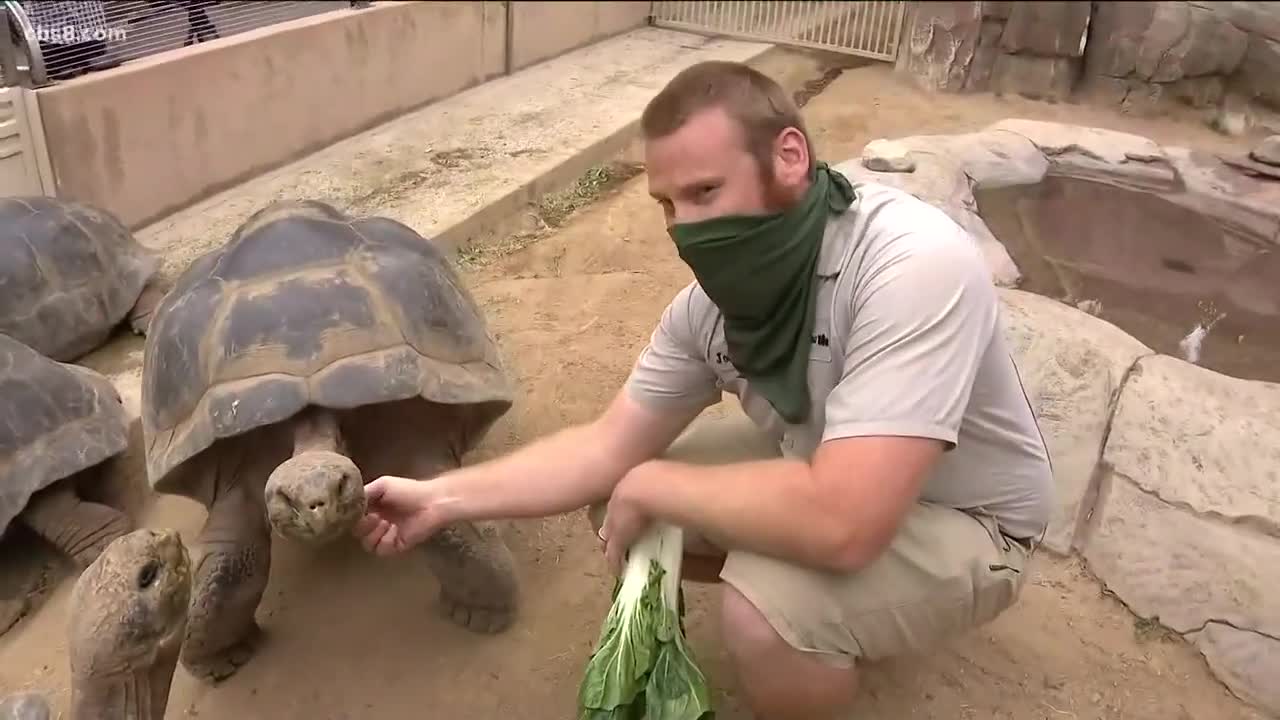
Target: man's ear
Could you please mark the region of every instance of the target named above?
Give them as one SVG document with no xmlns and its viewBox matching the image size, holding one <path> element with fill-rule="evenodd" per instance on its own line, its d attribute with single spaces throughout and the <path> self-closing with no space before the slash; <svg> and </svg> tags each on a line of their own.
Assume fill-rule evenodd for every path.
<svg viewBox="0 0 1280 720">
<path fill-rule="evenodd" d="M 789 127 L 783 130 L 775 140 L 774 151 L 775 177 L 785 186 L 796 187 L 802 184 L 808 177 L 810 162 L 810 151 L 805 137 L 797 128 Z"/>
</svg>

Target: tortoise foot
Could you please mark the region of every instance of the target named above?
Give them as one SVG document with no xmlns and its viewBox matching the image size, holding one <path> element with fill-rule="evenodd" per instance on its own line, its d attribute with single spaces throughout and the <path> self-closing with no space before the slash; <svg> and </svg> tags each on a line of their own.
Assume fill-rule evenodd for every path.
<svg viewBox="0 0 1280 720">
<path fill-rule="evenodd" d="M 182 655 L 182 663 L 187 672 L 198 679 L 213 683 L 221 682 L 235 674 L 240 668 L 248 663 L 257 652 L 265 636 L 260 627 L 255 623 L 245 637 L 225 648 L 213 653 L 196 655 L 186 654 Z"/>
<path fill-rule="evenodd" d="M 497 634 L 509 628 L 515 618 L 515 608 L 512 604 L 489 605 L 481 605 L 455 595 L 447 590 L 443 590 L 440 599 L 442 612 L 450 621 L 466 629 L 479 634 Z"/>
<path fill-rule="evenodd" d="M 451 621 L 474 632 L 488 634 L 498 633 L 509 627 L 515 616 L 518 594 L 518 582 L 513 568 L 514 561 L 495 524 L 491 522 L 459 524 L 445 528 L 423 545 L 429 565 L 440 583 L 442 608 Z"/>
<path fill-rule="evenodd" d="M 131 330 L 135 335 L 145 337 L 154 314 L 166 294 L 168 287 L 158 280 L 153 278 L 144 288 L 128 316 L 128 323 Z"/>
</svg>

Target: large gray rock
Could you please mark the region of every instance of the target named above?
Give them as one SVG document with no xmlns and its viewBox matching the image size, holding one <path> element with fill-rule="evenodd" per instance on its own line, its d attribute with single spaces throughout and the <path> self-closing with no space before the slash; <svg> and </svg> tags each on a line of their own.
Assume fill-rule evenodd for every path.
<svg viewBox="0 0 1280 720">
<path fill-rule="evenodd" d="M 934 91 L 959 91 L 963 89 L 978 43 L 982 22 L 982 2 L 937 2 L 933 3 L 912 3 L 908 15 L 896 69 L 908 75 L 920 86 Z"/>
<path fill-rule="evenodd" d="M 1202 109 L 1215 107 L 1219 105 L 1224 95 L 1225 87 L 1225 82 L 1222 76 L 1208 76 L 1183 78 L 1169 85 L 1169 96 L 1177 99 L 1194 108 Z"/>
<path fill-rule="evenodd" d="M 870 169 L 886 166 L 899 154 L 913 158 L 942 158 L 951 160 L 975 187 L 985 189 L 1038 183 L 1044 176 L 1050 164 L 1035 144 L 1018 133 L 996 129 L 971 133 L 910 136 L 891 140 L 875 140 L 865 146 L 862 155 L 864 165 Z M 963 204 L 971 204 L 971 198 L 964 197 L 969 184 L 958 179 L 937 185 L 937 190 L 930 192 L 930 201 L 953 201 Z"/>
<path fill-rule="evenodd" d="M 1074 550 L 1077 527 L 1087 518 L 1096 490 L 1092 485 L 1111 413 L 1128 370 L 1138 358 L 1151 353 L 1150 349 L 1112 324 L 1070 306 L 1044 296 L 1017 290 L 1001 290 L 1003 327 L 1029 399 L 1047 443 L 1053 466 L 1058 501 L 1044 541 L 1047 549 L 1065 556 Z"/>
<path fill-rule="evenodd" d="M 1055 102 L 1064 101 L 1070 97 L 1079 76 L 1079 62 L 1071 58 L 1000 54 L 995 59 L 989 83 L 991 91 L 998 94 L 1016 94 L 1035 100 Z"/>
<path fill-rule="evenodd" d="M 1132 76 L 1148 82 L 1165 83 L 1188 77 L 1231 74 L 1242 61 L 1248 42 L 1248 34 L 1229 23 L 1220 13 L 1184 2 L 1167 1 L 1163 2 L 1112 2 L 1095 4 L 1096 11 L 1086 53 L 1088 73 L 1120 78 Z"/>
<path fill-rule="evenodd" d="M 902 190 L 942 210 L 961 226 L 970 232 L 983 254 L 995 285 L 1005 287 L 1016 285 L 1020 278 L 1017 268 L 1004 246 L 990 232 L 974 210 L 969 178 L 954 160 L 946 156 L 901 156 L 901 148 L 889 143 L 880 143 L 877 147 L 890 154 L 886 156 L 874 153 L 838 164 L 834 167 L 855 182 L 873 182 Z M 876 171 L 866 165 L 884 167 L 891 162 L 900 167 L 912 167 L 910 171 Z"/>
<path fill-rule="evenodd" d="M 1172 190 L 1178 187 L 1176 175 L 1162 148 L 1150 139 L 1136 135 L 1098 128 L 1016 118 L 1000 121 L 990 126 L 986 130 L 1003 130 L 1027 138 L 1049 159 L 1052 174 L 1085 179 L 1105 181 L 1121 187 L 1144 190 Z"/>
<path fill-rule="evenodd" d="M 1015 133 L 998 130 L 956 135 L 914 136 L 889 140 L 875 140 L 865 146 L 859 162 L 849 161 L 836 167 L 850 177 L 883 184 L 903 190 L 941 209 L 972 234 L 983 252 L 996 284 L 1003 287 L 1016 286 L 1020 275 L 1005 246 L 996 239 L 978 215 L 972 189 L 1038 183 L 1043 177 L 1049 165 L 1042 153 L 1028 140 Z"/>
<path fill-rule="evenodd" d="M 1245 525 L 1274 538 L 1280 551 L 1280 384 L 1238 379 L 1167 356 L 1142 360 L 1119 402 L 1105 458 L 1109 465 L 1143 491 L 1200 516 L 1224 519 L 1227 523 Z M 1272 578 L 1280 584 L 1280 564 Z M 1280 614 L 1280 601 L 1274 605 Z"/>
<path fill-rule="evenodd" d="M 1246 701 L 1280 715 L 1280 685 L 1275 682 L 1277 670 L 1280 666 L 1280 639 L 1268 637 L 1252 631 L 1238 629 L 1219 622 L 1209 622 L 1204 630 L 1186 637 L 1198 647 L 1215 674 L 1232 692 Z"/>
<path fill-rule="evenodd" d="M 1003 23 L 998 20 L 984 19 L 981 26 L 978 44 L 963 86 L 964 91 L 981 92 L 989 90 L 992 73 L 997 59 L 1001 53 L 999 42 L 1004 29 Z M 991 3 L 984 3 L 984 14 L 985 6 Z"/>
<path fill-rule="evenodd" d="M 1145 37 L 1154 20 L 1158 3 L 1117 1 L 1098 3 L 1092 16 L 1090 36 L 1086 51 L 1086 70 L 1089 74 L 1121 78 L 1133 75 L 1137 70 L 1139 56 L 1145 44 Z"/>
<path fill-rule="evenodd" d="M 1165 155 L 1182 180 L 1184 191 L 1164 194 L 1168 200 L 1192 209 L 1219 224 L 1237 247 L 1229 249 L 1233 256 L 1275 248 L 1280 238 L 1280 184 L 1270 180 L 1251 177 L 1230 166 L 1214 155 L 1181 147 L 1165 147 Z"/>
<path fill-rule="evenodd" d="M 1011 1 L 984 1 L 981 8 L 983 19 L 1007 20 L 1010 16 L 1016 3 Z"/>
<path fill-rule="evenodd" d="M 1280 476 L 1280 385 L 1233 378 L 1166 356 L 1139 359 L 1119 398 L 1102 459 L 1105 476 L 1083 554 L 1095 574 L 1134 612 L 1184 634 L 1208 630 L 1193 636 L 1218 676 L 1237 684 L 1253 685 L 1252 696 L 1265 698 L 1275 691 L 1269 686 L 1280 674 L 1280 654 L 1274 644 L 1280 636 Z M 1227 633 L 1214 625 L 1229 625 L 1241 632 Z"/>
<path fill-rule="evenodd" d="M 1280 166 L 1280 135 L 1272 135 L 1259 142 L 1255 148 L 1250 152 L 1250 156 L 1254 161 L 1276 166 Z"/>
<path fill-rule="evenodd" d="M 1013 54 L 1028 54 L 1046 57 L 1081 57 L 1084 52 L 1092 2 L 1068 1 L 1022 2 L 1012 3 L 1001 39 L 1001 50 Z"/>
<path fill-rule="evenodd" d="M 1280 40 L 1270 40 L 1254 34 L 1249 40 L 1248 47 L 1240 67 L 1236 84 L 1237 90 L 1252 99 L 1263 103 L 1275 109 L 1280 109 Z"/>
<path fill-rule="evenodd" d="M 1251 1 L 1230 1 L 1210 0 L 1201 2 L 1191 2 L 1190 4 L 1213 11 L 1239 29 L 1251 34 L 1261 35 L 1265 38 L 1280 41 L 1280 4 L 1273 0 Z"/>
</svg>

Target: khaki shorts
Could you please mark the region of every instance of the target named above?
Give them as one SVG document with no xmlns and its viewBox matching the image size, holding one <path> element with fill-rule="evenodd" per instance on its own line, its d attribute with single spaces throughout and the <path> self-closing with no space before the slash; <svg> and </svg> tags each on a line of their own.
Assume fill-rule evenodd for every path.
<svg viewBox="0 0 1280 720">
<path fill-rule="evenodd" d="M 994 517 L 921 502 L 910 512 L 892 543 L 871 565 L 853 574 L 834 573 L 806 567 L 749 552 L 728 551 L 720 577 L 751 601 L 783 639 L 799 650 L 814 653 L 835 664 L 848 667 L 856 659 L 876 660 L 927 649 L 942 639 L 991 621 L 1016 601 L 1026 577 L 1033 546 L 1003 536 Z M 723 416 L 718 407 L 695 421 L 662 457 L 696 463 L 731 463 L 779 456 L 778 448 L 737 409 Z M 687 549 L 701 551 L 710 545 L 703 539 L 687 536 Z M 597 529 L 603 520 L 603 505 L 591 507 L 589 517 Z"/>
</svg>

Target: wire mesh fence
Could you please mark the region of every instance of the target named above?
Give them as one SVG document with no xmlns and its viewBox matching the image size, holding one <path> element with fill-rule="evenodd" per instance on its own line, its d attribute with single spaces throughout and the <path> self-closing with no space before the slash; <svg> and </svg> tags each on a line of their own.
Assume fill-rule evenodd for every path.
<svg viewBox="0 0 1280 720">
<path fill-rule="evenodd" d="M 2 3 L 9 17 L 11 58 L 0 66 L 5 87 L 20 82 L 24 74 L 36 85 L 63 80 L 169 50 L 205 42 L 299 18 L 372 4 L 342 0 L 269 1 L 207 0 L 12 0 Z"/>
</svg>

